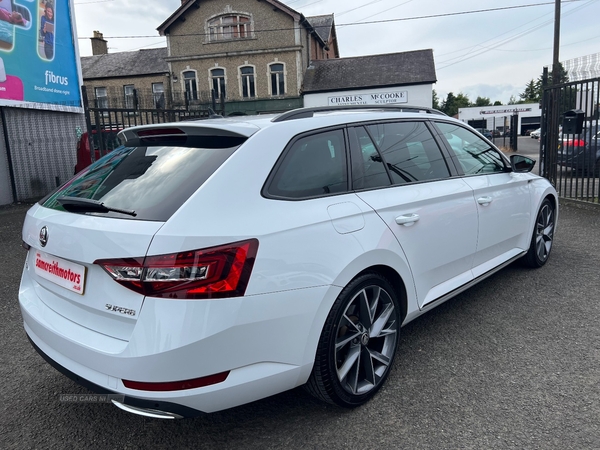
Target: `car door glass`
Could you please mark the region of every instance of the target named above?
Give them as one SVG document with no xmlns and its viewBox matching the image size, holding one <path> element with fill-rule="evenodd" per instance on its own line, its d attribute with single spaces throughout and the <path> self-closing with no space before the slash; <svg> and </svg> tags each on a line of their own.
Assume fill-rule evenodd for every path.
<svg viewBox="0 0 600 450">
<path fill-rule="evenodd" d="M 383 160 L 371 138 L 363 126 L 349 129 L 352 150 L 353 184 L 353 189 L 364 189 L 390 186 L 391 182 L 384 164 Z M 353 142 L 352 137 L 355 137 Z"/>
<path fill-rule="evenodd" d="M 449 123 L 437 122 L 436 124 L 442 132 L 442 136 L 448 143 L 455 156 L 455 159 L 466 175 L 473 175 L 473 174 L 505 172 L 507 167 L 498 151 L 488 143 L 470 131 L 458 125 Z"/>
<path fill-rule="evenodd" d="M 366 128 L 376 144 L 389 171 L 394 184 L 401 184 L 413 182 L 447 178 L 450 174 L 444 158 L 431 133 L 423 122 L 396 122 L 371 125 Z"/>
<path fill-rule="evenodd" d="M 320 196 L 343 192 L 347 192 L 347 173 L 344 135 L 342 130 L 334 130 L 303 137 L 295 141 L 286 153 L 269 186 L 268 193 L 274 196 L 289 198 L 304 198 Z"/>
</svg>

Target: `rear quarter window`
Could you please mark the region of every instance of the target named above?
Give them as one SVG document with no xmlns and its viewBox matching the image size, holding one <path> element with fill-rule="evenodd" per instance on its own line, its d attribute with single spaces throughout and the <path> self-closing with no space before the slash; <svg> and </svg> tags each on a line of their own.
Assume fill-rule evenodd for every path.
<svg viewBox="0 0 600 450">
<path fill-rule="evenodd" d="M 346 192 L 348 188 L 345 143 L 343 130 L 334 130 L 302 137 L 293 142 L 284 154 L 283 159 L 276 167 L 267 189 L 267 196 L 294 199 L 299 199 L 323 196 Z"/>
</svg>

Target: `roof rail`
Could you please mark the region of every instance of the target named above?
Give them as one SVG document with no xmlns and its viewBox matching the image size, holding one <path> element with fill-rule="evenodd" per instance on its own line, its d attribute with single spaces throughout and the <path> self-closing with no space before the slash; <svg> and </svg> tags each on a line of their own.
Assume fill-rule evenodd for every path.
<svg viewBox="0 0 600 450">
<path fill-rule="evenodd" d="M 433 114 L 446 115 L 446 114 L 438 110 L 428 107 L 404 105 L 390 104 L 384 105 L 356 105 L 334 106 L 323 106 L 300 108 L 285 112 L 272 119 L 272 122 L 280 122 L 297 119 L 313 117 L 314 113 L 321 112 L 355 110 L 385 110 L 397 112 L 412 112 Z"/>
</svg>

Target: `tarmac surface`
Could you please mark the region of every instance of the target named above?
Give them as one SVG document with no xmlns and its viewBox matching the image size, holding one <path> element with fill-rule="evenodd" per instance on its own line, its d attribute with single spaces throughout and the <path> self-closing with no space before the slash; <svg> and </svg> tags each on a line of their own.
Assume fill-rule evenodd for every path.
<svg viewBox="0 0 600 450">
<path fill-rule="evenodd" d="M 0 330 L 0 378 L 3 382 L 0 405 L 0 449 L 45 448 L 57 449 L 91 448 L 312 449 L 600 449 L 600 216 L 600 208 L 563 202 L 552 256 L 544 268 L 532 270 L 513 264 L 404 327 L 394 367 L 386 385 L 370 403 L 350 411 L 320 403 L 299 388 L 247 405 L 193 419 L 166 421 L 128 414 L 107 403 L 61 402 L 61 394 L 86 395 L 90 393 L 50 367 L 31 347 L 24 332 L 18 304 L 18 286 L 26 251 L 21 248 L 20 229 L 28 205 L 0 207 L 0 305 L 3 321 Z"/>
</svg>

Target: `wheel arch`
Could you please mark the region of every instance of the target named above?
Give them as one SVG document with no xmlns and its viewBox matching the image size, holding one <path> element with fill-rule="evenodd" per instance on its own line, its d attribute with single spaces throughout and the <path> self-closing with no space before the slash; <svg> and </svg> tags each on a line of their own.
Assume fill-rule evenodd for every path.
<svg viewBox="0 0 600 450">
<path fill-rule="evenodd" d="M 398 254 L 388 250 L 377 249 L 364 254 L 346 266 L 331 286 L 314 318 L 310 334 L 311 338 L 307 342 L 304 358 L 304 365 L 303 370 L 299 377 L 299 384 L 305 383 L 309 378 L 315 359 L 319 339 L 326 321 L 335 301 L 343 289 L 356 278 L 366 273 L 371 272 L 377 273 L 385 277 L 393 286 L 401 307 L 402 323 L 413 308 L 418 309 L 416 298 L 416 293 L 411 273 L 408 265 Z"/>
<path fill-rule="evenodd" d="M 355 276 L 351 281 L 367 273 L 377 273 L 384 277 L 392 284 L 401 307 L 401 321 L 404 322 L 408 309 L 408 300 L 406 288 L 406 285 L 398 272 L 390 266 L 384 265 L 375 265 L 366 268 Z"/>
</svg>

